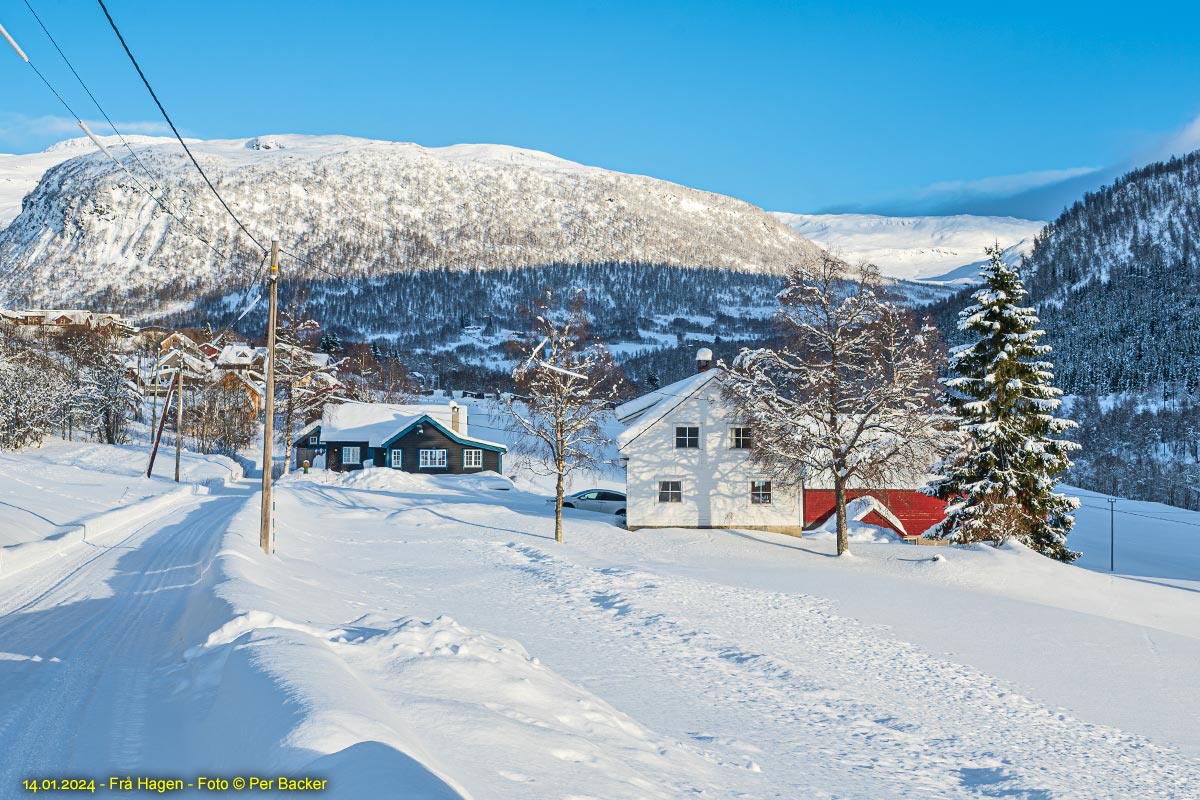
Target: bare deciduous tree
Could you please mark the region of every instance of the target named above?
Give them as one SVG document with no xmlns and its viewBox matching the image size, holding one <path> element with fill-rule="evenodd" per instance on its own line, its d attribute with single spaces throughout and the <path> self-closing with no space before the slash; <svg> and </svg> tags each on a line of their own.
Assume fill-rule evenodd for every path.
<svg viewBox="0 0 1200 800">
<path fill-rule="evenodd" d="M 911 315 L 885 299 L 877 269 L 866 265 L 853 270 L 833 255 L 821 254 L 792 269 L 782 293 L 778 315 L 783 342 L 777 349 L 742 350 L 723 383 L 725 392 L 754 430 L 752 457 L 782 479 L 794 482 L 830 480 L 835 493 L 837 554 L 848 551 L 847 489 L 854 485 L 879 487 L 920 474 L 952 446 L 949 419 L 941 409 L 936 379 L 936 333 L 917 326 Z"/>
<path fill-rule="evenodd" d="M 517 352 L 520 362 L 512 374 L 522 398 L 514 397 L 508 403 L 515 431 L 528 436 L 535 445 L 529 467 L 539 474 L 556 476 L 555 540 L 562 542 L 562 515 L 566 477 L 577 469 L 598 467 L 607 438 L 598 423 L 618 393 L 621 379 L 606 350 L 591 334 L 582 294 L 576 295 L 564 311 L 557 311 L 554 295 L 549 290 L 533 301 L 525 312 L 530 324 Z"/>
</svg>

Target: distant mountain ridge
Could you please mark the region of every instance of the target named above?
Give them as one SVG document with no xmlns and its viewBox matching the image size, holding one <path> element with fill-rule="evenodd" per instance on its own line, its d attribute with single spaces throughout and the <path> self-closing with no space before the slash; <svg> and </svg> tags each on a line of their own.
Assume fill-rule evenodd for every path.
<svg viewBox="0 0 1200 800">
<path fill-rule="evenodd" d="M 649 178 L 577 164 L 545 153 L 500 145 L 458 145 L 440 148 L 339 136 L 277 136 L 192 143 L 193 151 L 243 222 L 263 241 L 277 234 L 284 248 L 329 272 L 289 262 L 289 275 L 304 279 L 383 277 L 391 273 L 426 269 L 494 270 L 559 263 L 629 263 L 722 268 L 777 275 L 817 248 L 778 220 L 744 201 Z M 177 144 L 152 140 L 132 145 L 165 191 L 165 200 L 229 258 L 217 256 L 147 198 L 120 168 L 95 150 L 50 166 L 24 201 L 20 213 L 0 234 L 0 302 L 59 305 L 104 302 L 134 314 L 236 286 L 259 266 L 261 257 L 222 210 Z M 68 142 L 38 156 L 50 161 L 75 146 Z M 124 159 L 131 172 L 142 172 L 132 159 Z"/>
<path fill-rule="evenodd" d="M 1033 249 L 1022 262 L 1031 304 L 1038 310 L 1058 385 L 1069 395 L 1068 412 L 1082 426 L 1077 436 L 1083 446 L 1067 479 L 1075 485 L 1110 494 L 1200 508 L 1200 151 L 1131 171 L 1074 203 L 1036 237 Z M 961 340 L 955 322 L 965 299 L 961 296 L 934 304 L 930 309 L 950 345 Z"/>
<path fill-rule="evenodd" d="M 773 212 L 774 216 L 787 224 L 800 235 L 852 262 L 867 261 L 876 264 L 884 275 L 905 280 L 949 282 L 973 282 L 984 259 L 984 248 L 997 241 L 1006 251 L 1006 261 L 1015 262 L 1032 250 L 1034 236 L 1044 227 L 1045 222 L 1007 217 L 966 215 L 897 217 L 871 214 L 800 214 Z"/>
</svg>

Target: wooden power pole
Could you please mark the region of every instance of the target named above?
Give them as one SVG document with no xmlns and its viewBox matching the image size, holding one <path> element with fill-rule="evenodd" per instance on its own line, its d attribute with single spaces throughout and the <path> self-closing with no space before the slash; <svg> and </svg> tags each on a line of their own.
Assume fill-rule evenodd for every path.
<svg viewBox="0 0 1200 800">
<path fill-rule="evenodd" d="M 180 482 L 181 452 L 183 433 L 183 410 L 184 384 L 183 377 L 184 355 L 181 347 L 177 352 L 178 357 L 177 366 L 176 426 L 175 459 L 175 482 Z"/>
<path fill-rule="evenodd" d="M 278 261 L 279 241 L 273 239 L 271 247 L 271 263 L 268 281 L 269 285 L 269 313 L 268 318 L 266 372 L 264 391 L 264 405 L 265 409 L 261 512 L 260 523 L 260 544 L 265 554 L 270 554 L 272 547 L 271 535 L 272 521 L 272 466 L 274 395 L 274 369 L 275 363 L 277 298 L 279 271 Z"/>
</svg>

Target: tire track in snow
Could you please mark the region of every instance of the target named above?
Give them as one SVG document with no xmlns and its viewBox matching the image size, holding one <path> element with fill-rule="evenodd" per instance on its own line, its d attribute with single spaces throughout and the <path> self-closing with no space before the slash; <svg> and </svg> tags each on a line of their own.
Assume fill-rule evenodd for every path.
<svg viewBox="0 0 1200 800">
<path fill-rule="evenodd" d="M 979 670 L 938 659 L 875 628 L 835 615 L 826 601 L 803 595 L 746 590 L 626 569 L 582 567 L 526 544 L 506 543 L 501 548 L 541 603 L 559 603 L 563 614 L 601 625 L 654 659 L 662 669 L 714 705 L 753 717 L 761 734 L 764 768 L 777 759 L 811 761 L 802 787 L 815 797 L 827 786 L 845 787 L 853 797 L 959 797 L 1002 796 L 1035 799 L 1087 797 L 1192 798 L 1200 796 L 1200 764 L 1140 737 L 1086 723 L 1019 695 Z M 721 737 L 703 733 L 697 738 L 711 747 L 721 747 Z M 702 629 L 689 621 L 688 615 L 718 623 Z"/>
<path fill-rule="evenodd" d="M 14 707 L 9 730 L 0 732 L 7 745 L 0 771 L 0 785 L 18 785 L 19 778 L 36 773 L 108 774 L 112 769 L 161 768 L 146 759 L 148 745 L 163 751 L 172 731 L 148 731 L 146 712 L 152 707 L 159 667 L 176 661 L 174 627 L 186 610 L 191 587 L 198 584 L 220 541 L 222 515 L 231 515 L 248 495 L 237 493 L 202 497 L 146 523 L 121 542 L 83 560 L 61 578 L 38 566 L 38 575 L 47 575 L 49 586 L 22 593 L 31 598 L 0 619 L 2 649 L 44 653 L 58 657 L 60 662 L 23 662 L 0 685 L 0 703 Z M 22 580 L 38 577 L 28 570 Z"/>
</svg>

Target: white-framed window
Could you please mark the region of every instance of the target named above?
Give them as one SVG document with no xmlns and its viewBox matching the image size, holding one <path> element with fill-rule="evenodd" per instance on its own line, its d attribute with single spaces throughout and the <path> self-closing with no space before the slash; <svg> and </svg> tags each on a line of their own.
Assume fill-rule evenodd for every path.
<svg viewBox="0 0 1200 800">
<path fill-rule="evenodd" d="M 447 468 L 447 455 L 448 451 L 445 449 L 421 449 L 419 452 L 419 468 L 424 469 Z"/>
<path fill-rule="evenodd" d="M 402 468 L 403 458 L 403 451 L 399 449 L 394 449 L 390 451 L 389 460 L 390 458 L 390 467 L 397 469 Z"/>
<path fill-rule="evenodd" d="M 463 449 L 463 467 L 466 469 L 481 469 L 483 465 L 483 453 L 482 449 Z"/>
<path fill-rule="evenodd" d="M 319 435 L 313 434 L 308 437 L 308 442 L 309 446 L 317 446 L 319 443 Z"/>
<path fill-rule="evenodd" d="M 692 449 L 700 447 L 700 430 L 699 426 L 676 426 L 675 431 L 675 445 L 677 449 Z"/>
<path fill-rule="evenodd" d="M 751 504 L 760 505 L 764 505 L 771 504 L 772 498 L 772 485 L 770 480 L 756 480 L 750 482 L 750 498 Z"/>
<path fill-rule="evenodd" d="M 359 446 L 343 446 L 341 449 L 341 460 L 343 464 L 361 464 L 361 450 Z"/>
<path fill-rule="evenodd" d="M 659 492 L 658 501 L 661 503 L 682 503 L 682 481 L 676 480 L 666 480 L 664 481 L 659 481 Z"/>
<path fill-rule="evenodd" d="M 751 428 L 744 426 L 731 426 L 729 430 L 730 432 L 729 445 L 730 449 L 750 449 L 751 445 Z"/>
</svg>

